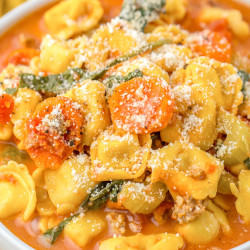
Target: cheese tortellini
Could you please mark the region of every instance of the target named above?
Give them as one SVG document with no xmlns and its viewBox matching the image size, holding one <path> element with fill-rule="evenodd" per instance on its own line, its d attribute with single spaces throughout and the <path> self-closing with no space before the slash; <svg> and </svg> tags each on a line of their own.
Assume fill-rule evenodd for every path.
<svg viewBox="0 0 250 250">
<path fill-rule="evenodd" d="M 56 74 L 65 71 L 70 65 L 74 60 L 74 50 L 71 49 L 66 41 L 62 41 L 55 39 L 49 35 L 48 35 L 43 38 L 43 40 L 41 46 L 40 63 L 40 67 L 42 71 L 48 72 Z"/>
<path fill-rule="evenodd" d="M 181 236 L 179 235 L 163 233 L 164 234 L 148 235 L 138 234 L 133 236 L 125 237 L 117 237 L 102 241 L 100 245 L 100 250 L 113 250 L 117 249 L 124 250 L 138 250 L 142 249 L 149 250 L 156 250 L 160 249 L 171 250 L 177 250 L 182 248 L 183 246 L 183 240 Z"/>
<path fill-rule="evenodd" d="M 236 209 L 238 213 L 242 216 L 245 222 L 248 223 L 250 222 L 250 170 L 242 170 L 239 176 L 238 189 L 237 186 L 235 184 L 231 183 L 230 185 L 232 193 L 237 197 L 236 205 Z"/>
<path fill-rule="evenodd" d="M 131 212 L 134 213 L 148 214 L 152 213 L 157 206 L 163 201 L 164 201 L 167 190 L 167 189 L 164 183 L 159 182 L 147 184 L 141 183 L 132 182 L 128 182 L 122 186 L 122 190 L 119 194 L 119 198 L 118 198 L 122 205 Z"/>
<path fill-rule="evenodd" d="M 91 146 L 91 153 L 92 169 L 93 175 L 95 180 L 99 181 L 103 181 L 113 179 L 131 179 L 136 178 L 142 175 L 146 168 L 146 163 L 148 159 L 150 147 L 151 147 L 151 139 L 149 135 L 142 136 L 134 135 L 128 133 L 124 134 L 119 134 L 119 132 L 114 132 L 111 126 L 110 129 L 103 132 Z"/>
<path fill-rule="evenodd" d="M 11 123 L 7 123 L 9 124 L 0 124 L 0 140 L 6 141 L 10 140 L 13 134 L 13 124 Z"/>
<path fill-rule="evenodd" d="M 224 161 L 226 166 L 231 166 L 242 163 L 250 154 L 250 129 L 248 125 L 235 116 L 227 112 L 220 111 L 218 114 L 217 123 L 217 130 L 221 133 L 225 133 L 227 136 L 225 140 L 217 142 L 218 146 L 217 157 Z"/>
<path fill-rule="evenodd" d="M 93 141 L 98 135 L 100 132 L 110 125 L 111 121 L 110 120 L 108 107 L 106 102 L 105 93 L 105 87 L 101 82 L 97 81 L 85 80 L 77 85 L 77 86 L 73 88 L 68 92 L 64 95 L 83 106 L 85 113 L 85 117 L 86 123 L 82 137 L 82 144 L 85 145 L 90 146 Z"/>
<path fill-rule="evenodd" d="M 204 57 L 200 57 L 190 61 L 189 65 L 187 66 L 186 70 L 182 69 L 175 71 L 171 78 L 170 82 L 173 87 L 173 91 L 175 96 L 176 106 L 176 111 L 173 118 L 167 127 L 161 131 L 161 137 L 163 141 L 170 142 L 181 140 L 192 143 L 203 150 L 207 150 L 212 147 L 217 136 L 216 124 L 217 110 L 223 108 L 235 115 L 243 99 L 241 91 L 242 86 L 242 82 L 235 69 L 231 64 L 221 63 Z"/>
<path fill-rule="evenodd" d="M 77 218 L 72 221 L 65 227 L 64 234 L 80 247 L 84 247 L 88 243 L 95 237 L 99 235 L 106 227 L 106 222 L 103 216 L 100 215 L 100 213 L 93 211 L 86 213 Z"/>
<path fill-rule="evenodd" d="M 180 140 L 192 143 L 196 146 L 200 147 L 202 150 L 206 150 L 210 148 L 213 144 L 217 136 L 216 129 L 216 106 L 212 98 L 208 98 L 200 100 L 200 96 L 194 91 L 192 87 L 187 86 L 183 85 L 178 85 L 173 88 L 173 92 L 175 97 L 176 107 L 176 112 L 173 119 L 172 119 L 167 127 L 160 132 L 161 137 L 163 141 L 170 142 L 174 142 Z"/>
<path fill-rule="evenodd" d="M 80 33 L 89 31 L 98 24 L 103 15 L 103 10 L 99 1 L 95 0 L 87 1 L 89 0 L 67 0 L 63 1 L 46 11 L 44 17 L 46 26 L 52 34 L 62 39 L 67 39 L 71 37 Z"/>
<path fill-rule="evenodd" d="M 152 169 L 152 181 L 163 181 L 169 188 L 174 190 L 182 196 L 190 196 L 197 200 L 201 200 L 207 197 L 215 197 L 217 190 L 218 182 L 223 169 L 223 164 L 213 156 L 190 144 L 176 142 L 174 143 L 152 152 L 148 162 L 147 166 Z"/>
<path fill-rule="evenodd" d="M 16 137 L 16 138 L 20 140 L 20 142 L 18 145 L 19 149 L 24 149 L 24 145 L 23 144 L 25 136 L 27 132 L 25 126 L 26 128 L 26 123 L 29 117 L 35 110 L 38 104 L 42 99 L 41 95 L 37 92 L 33 90 L 25 88 L 22 88 L 18 90 L 18 91 L 15 98 L 15 104 L 12 117 L 11 116 L 11 120 L 14 125 L 13 132 Z"/>
<path fill-rule="evenodd" d="M 200 216 L 196 219 L 193 221 L 186 224 L 181 225 L 178 230 L 188 242 L 195 244 L 203 244 L 209 242 L 214 239 L 218 235 L 220 227 L 220 225 L 213 213 L 206 211 L 204 211 L 201 216 Z"/>
<path fill-rule="evenodd" d="M 248 23 L 243 20 L 241 12 L 238 10 L 228 10 L 216 7 L 208 7 L 203 9 L 200 15 L 200 20 L 204 22 L 209 22 L 220 19 L 226 19 L 228 22 L 230 28 L 235 36 L 242 39 L 248 36 L 250 31 L 249 28 Z"/>
<path fill-rule="evenodd" d="M 78 155 L 80 156 L 70 158 L 63 163 L 59 169 L 53 170 L 46 169 L 44 172 L 44 176 L 45 182 L 49 196 L 52 202 L 57 209 L 57 213 L 62 215 L 67 214 L 76 210 L 82 202 L 87 196 L 90 190 L 94 187 L 96 183 L 92 179 L 90 170 L 90 158 L 86 155 Z"/>
<path fill-rule="evenodd" d="M 9 161 L 7 165 L 0 166 L 0 190 L 1 188 L 0 197 L 0 218 L 6 219 L 19 214 L 22 213 L 22 217 L 24 221 L 29 220 L 33 213 L 35 209 L 36 203 L 36 194 L 34 181 L 30 175 L 26 166 L 22 164 L 18 164 L 13 161 Z"/>
<path fill-rule="evenodd" d="M 38 168 L 33 172 L 32 177 L 35 183 L 36 193 L 37 198 L 36 209 L 39 215 L 43 216 L 43 219 L 40 221 L 39 226 L 41 225 L 42 228 L 45 228 L 45 224 L 49 224 L 49 221 L 58 221 L 52 218 L 55 217 L 56 209 L 56 208 L 51 201 L 49 197 L 44 178 L 44 169 Z"/>
<path fill-rule="evenodd" d="M 222 227 L 223 232 L 227 234 L 228 233 L 231 231 L 231 228 L 228 221 L 226 214 L 223 209 L 222 209 L 211 201 L 210 199 L 208 202 L 207 209 L 214 214 L 215 217 Z"/>
<path fill-rule="evenodd" d="M 186 70 L 186 84 L 189 85 L 197 91 L 197 93 L 204 93 L 208 97 L 213 97 L 215 100 L 217 108 L 223 107 L 225 110 L 230 112 L 236 115 L 239 106 L 243 100 L 243 96 L 241 91 L 242 87 L 242 81 L 237 73 L 237 69 L 232 65 L 228 63 L 222 63 L 215 60 L 204 57 L 199 57 L 192 60 L 188 66 Z M 199 98 L 205 98 L 202 94 Z"/>
</svg>

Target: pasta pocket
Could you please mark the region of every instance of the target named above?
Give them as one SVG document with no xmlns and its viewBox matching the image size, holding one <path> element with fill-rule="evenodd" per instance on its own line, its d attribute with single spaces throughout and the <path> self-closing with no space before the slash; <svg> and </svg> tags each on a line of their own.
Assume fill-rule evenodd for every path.
<svg viewBox="0 0 250 250">
<path fill-rule="evenodd" d="M 39 230 L 43 233 L 44 233 L 51 228 L 55 227 L 59 222 L 60 224 L 60 220 L 57 216 L 53 215 L 55 216 L 42 216 L 39 221 L 38 226 L 39 226 Z"/>
<path fill-rule="evenodd" d="M 231 230 L 231 228 L 229 223 L 225 212 L 219 207 L 210 200 L 208 202 L 207 209 L 214 214 L 215 217 L 222 227 L 223 232 L 226 234 L 228 234 Z"/>
<path fill-rule="evenodd" d="M 46 169 L 44 173 L 45 184 L 50 198 L 53 204 L 57 208 L 57 213 L 62 215 L 70 213 L 75 211 L 87 196 L 90 190 L 94 187 L 96 183 L 92 179 L 90 170 L 90 166 L 91 166 L 89 157 L 86 155 L 78 155 L 80 156 L 70 158 L 63 163 L 58 169 L 54 170 L 50 170 Z"/>
<path fill-rule="evenodd" d="M 163 201 L 164 201 L 166 195 L 167 189 L 164 183 L 159 182 L 146 184 L 142 183 L 130 182 L 128 182 L 122 186 L 122 190 L 119 194 L 118 201 L 119 202 L 127 209 L 131 212 L 134 213 L 148 214 L 152 213 L 155 208 Z"/>
<path fill-rule="evenodd" d="M 132 61 L 128 63 L 124 63 L 121 67 L 118 68 L 118 72 L 119 72 L 124 76 L 128 75 L 131 72 L 137 69 L 140 69 L 143 73 L 143 75 L 152 77 L 157 78 L 162 78 L 167 82 L 169 82 L 169 78 L 168 73 L 165 72 L 162 68 L 158 66 L 154 63 L 147 59 L 149 58 L 145 57 L 141 58 L 139 58 Z"/>
<path fill-rule="evenodd" d="M 235 9 L 233 10 L 228 10 L 216 7 L 208 7 L 203 9 L 199 17 L 202 22 L 210 22 L 216 20 L 222 19 L 226 19 L 228 21 L 229 27 L 235 36 L 241 39 L 242 39 L 246 38 L 249 34 L 249 28 L 247 22 L 244 21 L 242 15 L 240 11 Z"/>
<path fill-rule="evenodd" d="M 105 93 L 105 87 L 100 81 L 85 80 L 69 91 L 64 95 L 79 103 L 83 107 L 85 114 L 86 125 L 84 127 L 83 133 L 81 136 L 81 144 L 84 145 L 90 146 L 93 141 L 98 135 L 102 131 L 111 124 L 108 107 L 106 102 Z"/>
<path fill-rule="evenodd" d="M 87 245 L 90 241 L 101 233 L 106 227 L 106 223 L 105 218 L 98 213 L 99 212 L 92 211 L 87 213 L 86 213 L 75 219 L 66 226 L 64 230 L 64 235 L 65 235 L 71 239 L 74 243 L 80 247 L 83 247 Z"/>
<path fill-rule="evenodd" d="M 0 166 L 0 190 L 1 188 L 0 197 L 1 195 L 0 204 L 0 218 L 5 219 L 9 218 L 12 216 L 22 213 L 22 217 L 24 221 L 28 221 L 32 215 L 35 209 L 36 203 L 36 198 L 35 185 L 33 180 L 28 171 L 27 167 L 22 164 L 18 164 L 13 161 L 9 161 L 7 165 Z"/>
<path fill-rule="evenodd" d="M 53 38 L 49 35 L 46 35 L 43 39 L 41 46 L 40 63 L 41 70 L 47 72 L 53 73 L 55 74 L 60 73 L 66 70 L 71 64 L 74 60 L 74 56 L 75 54 L 74 50 L 71 49 L 66 41 L 61 41 Z"/>
<path fill-rule="evenodd" d="M 133 236 L 125 237 L 121 237 L 111 238 L 107 240 L 102 241 L 100 245 L 100 250 L 113 250 L 117 249 L 124 250 L 138 250 L 142 249 L 149 250 L 156 250 L 160 249 L 171 250 L 177 250 L 182 248 L 184 243 L 182 237 L 178 235 L 165 233 L 159 234 L 144 235 L 140 233 Z"/>
<path fill-rule="evenodd" d="M 156 41 L 160 39 L 158 38 L 169 38 L 176 44 L 181 43 L 185 43 L 188 33 L 186 30 L 182 29 L 181 29 L 179 25 L 175 25 L 173 24 L 169 25 L 163 24 L 164 25 L 156 26 L 152 31 L 152 33 L 149 33 L 148 36 L 149 36 L 148 41 Z M 150 25 L 149 24 L 146 28 L 147 31 L 148 26 L 152 26 Z"/>
<path fill-rule="evenodd" d="M 136 178 L 142 175 L 146 168 L 146 163 L 148 159 L 150 149 L 152 141 L 149 135 L 144 135 L 140 136 L 127 133 L 123 134 L 119 134 L 119 132 L 114 132 L 112 127 L 103 132 L 91 146 L 91 153 L 92 171 L 94 176 L 94 180 L 101 181 L 109 180 L 114 179 L 131 179 Z M 142 145 L 140 143 L 143 137 L 145 139 Z"/>
<path fill-rule="evenodd" d="M 199 147 L 203 150 L 207 150 L 213 145 L 215 140 L 217 136 L 216 129 L 216 106 L 212 97 L 200 100 L 200 96 L 195 92 L 192 87 L 184 85 L 178 85 L 173 88 L 173 92 L 175 97 L 176 109 L 173 118 L 165 129 L 161 130 L 160 133 L 162 140 L 169 143 L 174 142 L 180 140 L 187 142 L 193 143 L 194 145 Z"/>
<path fill-rule="evenodd" d="M 151 60 L 163 69 L 168 72 L 172 72 L 180 68 L 184 68 L 184 67 L 189 61 L 191 59 L 192 53 L 190 49 L 184 46 L 180 45 L 171 44 L 169 45 L 165 45 L 159 48 L 152 52 L 149 56 L 150 60 Z"/>
<path fill-rule="evenodd" d="M 238 189 L 236 185 L 232 183 L 230 185 L 231 190 L 235 197 L 236 196 L 237 197 L 236 204 L 236 208 L 237 212 L 241 215 L 246 223 L 249 223 L 250 221 L 250 170 L 242 170 L 239 176 L 238 187 Z"/>
<path fill-rule="evenodd" d="M 13 124 L 11 123 L 7 123 L 9 124 L 0 124 L 0 140 L 5 141 L 6 141 L 10 140 L 13 134 Z"/>
<path fill-rule="evenodd" d="M 227 112 L 221 110 L 218 114 L 217 123 L 217 128 L 218 132 L 222 133 L 227 135 L 226 140 L 217 140 L 217 157 L 225 162 L 225 166 L 231 166 L 242 163 L 246 159 L 250 156 L 250 130 L 249 126 L 237 117 Z"/>
<path fill-rule="evenodd" d="M 242 85 L 242 81 L 238 74 L 236 69 L 233 65 L 226 63 L 222 63 L 206 57 L 199 57 L 192 60 L 188 66 L 186 70 L 186 84 L 191 86 L 198 94 L 203 93 L 214 98 L 216 103 L 217 109 L 221 107 L 230 112 L 236 115 L 239 106 L 243 101 L 243 95 L 241 91 Z M 200 99 L 205 98 L 201 94 Z"/>
<path fill-rule="evenodd" d="M 95 27 L 103 16 L 103 10 L 99 1 L 95 0 L 87 1 L 89 0 L 67 0 L 59 3 L 45 12 L 44 17 L 45 23 L 49 31 L 54 35 L 62 39 L 67 39 L 71 37 L 80 33 L 86 32 L 90 30 Z"/>
<path fill-rule="evenodd" d="M 138 44 L 140 40 L 139 39 L 142 34 L 136 34 L 136 36 L 133 36 L 134 32 L 134 30 L 130 28 L 129 24 L 127 22 L 120 19 L 114 19 L 107 25 L 103 25 L 98 29 L 95 32 L 92 37 L 93 42 L 96 43 L 101 40 L 101 41 L 105 41 L 105 45 L 111 53 L 111 57 L 113 56 L 115 57 L 123 54 L 131 50 L 132 47 L 136 47 Z"/>
<path fill-rule="evenodd" d="M 56 208 L 51 201 L 49 197 L 48 192 L 45 185 L 44 174 L 44 169 L 38 168 L 33 172 L 32 177 L 35 183 L 36 192 L 37 200 L 36 206 L 36 210 L 41 216 L 45 216 L 43 222 L 41 222 L 41 225 L 45 225 L 43 223 L 47 224 L 46 223 L 48 222 L 48 217 L 52 217 L 54 216 L 56 212 Z M 39 223 L 39 228 L 40 226 L 40 221 Z"/>
<path fill-rule="evenodd" d="M 23 143 L 25 139 L 27 133 L 26 126 L 27 121 L 30 115 L 33 114 L 38 104 L 38 103 L 42 101 L 42 99 L 41 95 L 37 92 L 33 90 L 25 88 L 20 88 L 22 89 L 19 89 L 15 97 L 15 104 L 12 117 L 11 116 L 11 120 L 14 125 L 13 132 L 17 139 L 20 141 L 18 145 L 19 149 L 24 149 L 24 147 Z"/>
<path fill-rule="evenodd" d="M 152 169 L 152 182 L 163 181 L 171 190 L 175 190 L 180 196 L 190 196 L 197 200 L 201 200 L 207 197 L 215 197 L 217 190 L 218 182 L 223 169 L 223 164 L 213 156 L 190 144 L 180 142 L 176 142 L 157 150 L 152 151 L 147 166 Z"/>
<path fill-rule="evenodd" d="M 189 242 L 195 244 L 202 244 L 207 243 L 213 240 L 218 235 L 220 227 L 220 225 L 213 213 L 206 211 L 204 211 L 201 216 L 200 216 L 195 220 L 186 224 L 181 225 L 178 229 L 179 233 Z"/>
</svg>

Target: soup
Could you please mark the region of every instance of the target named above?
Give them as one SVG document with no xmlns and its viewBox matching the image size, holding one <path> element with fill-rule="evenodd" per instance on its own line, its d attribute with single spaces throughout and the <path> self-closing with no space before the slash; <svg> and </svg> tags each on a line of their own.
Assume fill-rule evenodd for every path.
<svg viewBox="0 0 250 250">
<path fill-rule="evenodd" d="M 250 219 L 250 181 L 249 150 L 250 146 L 249 111 L 250 100 L 249 96 L 250 62 L 249 7 L 232 1 L 155 1 L 146 1 L 135 6 L 127 0 L 122 7 L 122 1 L 104 0 L 88 2 L 84 0 L 68 0 L 55 3 L 27 17 L 0 38 L 0 74 L 1 90 L 0 111 L 0 190 L 0 217 L 3 224 L 22 240 L 36 249 L 228 249 L 249 241 Z"/>
</svg>

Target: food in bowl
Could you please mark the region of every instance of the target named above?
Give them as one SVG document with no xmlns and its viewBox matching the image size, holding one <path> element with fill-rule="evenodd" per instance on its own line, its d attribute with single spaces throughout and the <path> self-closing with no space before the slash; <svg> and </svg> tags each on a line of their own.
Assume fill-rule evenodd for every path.
<svg viewBox="0 0 250 250">
<path fill-rule="evenodd" d="M 250 60 L 248 47 L 250 42 L 248 9 L 239 3 L 218 1 L 213 2 L 148 0 L 138 1 L 125 0 L 122 6 L 120 1 L 96 0 L 68 0 L 59 2 L 29 17 L 1 38 L 1 53 L 0 146 L 1 150 L 0 183 L 0 219 L 17 236 L 36 249 L 171 249 L 228 249 L 248 241 L 250 225 L 250 173 L 249 150 L 250 146 L 249 109 L 249 84 Z M 11 46 L 10 40 L 15 41 Z"/>
</svg>

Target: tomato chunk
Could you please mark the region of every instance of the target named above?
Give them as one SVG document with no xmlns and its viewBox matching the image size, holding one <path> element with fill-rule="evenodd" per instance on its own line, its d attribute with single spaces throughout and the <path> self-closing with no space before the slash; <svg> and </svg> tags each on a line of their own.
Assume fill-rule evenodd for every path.
<svg viewBox="0 0 250 250">
<path fill-rule="evenodd" d="M 11 118 L 12 113 L 14 108 L 14 100 L 12 96 L 7 94 L 4 94 L 0 96 L 0 122 L 1 124 L 5 124 L 9 122 Z"/>
<path fill-rule="evenodd" d="M 28 66 L 32 58 L 39 55 L 39 51 L 35 49 L 31 48 L 20 48 L 22 49 L 13 50 L 15 51 L 11 52 L 7 59 L 6 66 L 9 63 L 11 63 L 15 65 L 19 65 L 19 64 L 23 65 L 27 65 Z"/>
<path fill-rule="evenodd" d="M 116 129 L 138 134 L 145 134 L 158 131 L 166 127 L 173 114 L 174 105 L 174 101 L 170 91 L 170 88 L 165 81 L 157 78 L 151 78 L 134 78 L 131 80 L 123 83 L 117 87 L 109 100 L 109 106 L 113 123 Z"/>
<path fill-rule="evenodd" d="M 27 123 L 27 136 L 24 143 L 27 151 L 38 167 L 50 168 L 54 169 L 59 167 L 72 153 L 80 143 L 82 128 L 84 119 L 83 118 L 83 114 L 80 108 L 73 102 L 69 98 L 60 96 L 61 97 L 55 97 L 49 98 L 40 103 L 32 116 Z"/>
<path fill-rule="evenodd" d="M 225 33 L 221 32 L 213 31 L 209 29 L 206 29 L 202 31 L 197 33 L 193 36 L 193 40 L 191 44 L 191 49 L 199 55 L 202 56 L 206 56 L 213 59 L 217 60 L 221 62 L 230 62 L 232 50 L 231 42 L 230 41 L 225 34 Z"/>
</svg>

